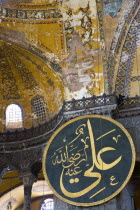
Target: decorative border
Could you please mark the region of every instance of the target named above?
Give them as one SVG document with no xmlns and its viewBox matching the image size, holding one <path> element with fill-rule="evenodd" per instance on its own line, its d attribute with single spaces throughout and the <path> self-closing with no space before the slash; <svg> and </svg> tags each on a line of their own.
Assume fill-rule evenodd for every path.
<svg viewBox="0 0 140 210">
<path fill-rule="evenodd" d="M 97 9 L 98 21 L 99 23 L 100 37 L 102 43 L 105 43 L 105 39 L 103 25 L 103 1 L 97 0 L 96 1 Z M 109 84 L 110 86 L 109 79 L 109 73 L 107 63 L 106 56 L 103 56 L 103 66 L 104 82 L 104 92 L 105 94 L 109 94 L 110 91 L 111 93 L 110 89 Z M 102 50 L 105 51 L 104 47 Z"/>
<path fill-rule="evenodd" d="M 54 20 L 50 21 L 52 20 L 47 21 L 49 20 L 41 20 L 43 21 L 39 20 L 35 20 L 37 21 L 32 20 L 28 21 L 20 19 L 2 19 L 2 22 L 10 22 L 14 23 L 12 22 L 27 24 L 47 24 L 58 23 L 58 21 L 57 20 L 53 21 Z"/>
<path fill-rule="evenodd" d="M 48 7 L 53 7 L 59 5 L 59 4 L 57 1 L 56 3 L 48 4 L 44 4 L 40 5 L 40 4 L 35 5 L 31 4 L 32 5 L 27 5 L 21 4 L 16 6 L 16 8 L 35 8 Z"/>
<path fill-rule="evenodd" d="M 134 17 L 135 12 L 139 6 L 140 3 L 139 0 L 130 0 L 119 22 L 115 32 L 114 35 L 111 45 L 110 49 L 107 63 L 108 67 L 109 77 L 109 83 L 112 88 L 113 84 L 113 81 L 115 69 L 115 67 L 117 63 L 117 56 L 122 45 L 122 43 L 126 35 L 127 31 L 127 30 L 129 27 L 131 22 Z"/>
<path fill-rule="evenodd" d="M 73 205 L 80 206 L 92 206 L 101 204 L 106 202 L 113 198 L 119 193 L 121 192 L 128 182 L 131 177 L 132 174 L 134 169 L 136 157 L 136 153 L 134 144 L 132 139 L 129 133 L 128 132 L 121 124 L 114 120 L 108 117 L 100 115 L 84 115 L 86 116 L 81 116 L 73 119 L 69 121 L 68 122 L 63 124 L 62 126 L 57 129 L 51 137 L 44 151 L 42 162 L 43 172 L 45 179 L 47 182 L 49 186 L 56 196 L 65 202 Z M 98 118 L 105 119 L 113 123 L 119 127 L 125 134 L 129 140 L 131 146 L 132 152 L 132 162 L 130 170 L 128 175 L 125 181 L 119 189 L 114 193 L 110 196 L 109 197 L 97 202 L 91 203 L 78 203 L 70 201 L 64 198 L 56 192 L 50 183 L 46 173 L 46 158 L 47 152 L 51 143 L 55 137 L 63 128 L 72 123 L 78 120 L 86 118 L 95 118 L 93 117 Z"/>
<path fill-rule="evenodd" d="M 48 60 L 49 59 L 45 56 L 43 51 L 39 49 L 32 45 L 29 45 L 28 48 L 24 49 L 26 48 L 23 48 L 23 46 L 21 47 L 18 45 L 15 46 L 22 50 L 27 51 L 25 52 L 30 53 L 33 55 L 31 56 L 35 56 L 39 59 L 40 57 L 41 61 L 45 62 L 46 63 L 44 64 L 49 63 L 50 67 L 55 70 L 55 71 L 60 73 L 62 70 L 60 66 L 56 63 Z"/>
<path fill-rule="evenodd" d="M 19 9 L 13 9 L 1 7 L 0 14 L 1 17 L 4 18 L 10 18 L 26 20 L 43 20 L 54 19 L 58 18 L 56 19 L 62 18 L 62 15 L 59 9 L 54 9 L 38 10 L 29 10 L 21 9 L 23 10 Z"/>
<path fill-rule="evenodd" d="M 121 55 L 119 66 L 117 74 L 115 88 L 116 94 L 129 95 L 130 93 L 130 83 L 133 81 L 130 79 L 134 77 L 131 77 L 132 72 L 135 58 L 135 53 L 137 48 L 137 44 L 138 36 L 140 33 L 139 25 L 140 19 L 140 8 L 134 18 L 132 23 L 127 34 L 125 42 L 122 50 Z"/>
<path fill-rule="evenodd" d="M 140 81 L 140 76 L 132 76 L 130 79 L 131 82 Z"/>
</svg>

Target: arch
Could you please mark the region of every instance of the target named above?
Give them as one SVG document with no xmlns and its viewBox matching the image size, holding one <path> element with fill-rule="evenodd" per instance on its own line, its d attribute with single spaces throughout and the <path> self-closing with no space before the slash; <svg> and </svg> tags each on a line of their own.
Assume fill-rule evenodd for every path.
<svg viewBox="0 0 140 210">
<path fill-rule="evenodd" d="M 23 112 L 21 107 L 17 104 L 11 103 L 13 104 L 8 105 L 6 108 L 5 114 L 6 118 L 5 120 L 6 122 L 6 131 L 13 131 L 18 129 L 22 129 L 23 127 Z"/>
<path fill-rule="evenodd" d="M 140 13 L 140 9 L 139 9 L 133 20 L 133 21 L 131 24 L 125 40 L 122 50 L 120 59 L 119 66 L 116 77 L 115 86 L 115 90 L 116 94 L 121 94 L 126 96 L 130 96 L 130 85 L 132 82 L 139 81 L 140 77 L 139 75 L 134 76 L 132 75 L 134 64 L 135 57 L 137 56 L 136 53 L 138 43 L 140 40 L 139 41 L 140 36 L 139 23 L 138 25 Z"/>
<path fill-rule="evenodd" d="M 47 121 L 49 118 L 48 110 L 47 105 L 44 100 L 44 97 L 40 96 L 35 96 L 31 101 L 31 107 L 32 113 L 33 125 L 36 126 L 39 124 L 41 124 Z"/>
<path fill-rule="evenodd" d="M 122 15 L 118 23 L 118 25 L 114 34 L 110 48 L 109 53 L 108 59 L 107 61 L 108 65 L 109 79 L 109 83 L 111 87 L 112 91 L 115 91 L 115 84 L 114 84 L 116 77 L 118 69 L 118 65 L 119 65 L 121 51 L 126 38 L 128 32 L 131 24 L 138 11 L 139 4 L 139 0 L 130 0 L 127 5 L 126 9 L 124 10 Z"/>
<path fill-rule="evenodd" d="M 52 198 L 48 198 L 44 200 L 41 206 L 40 210 L 53 210 L 54 204 L 54 203 Z"/>
</svg>

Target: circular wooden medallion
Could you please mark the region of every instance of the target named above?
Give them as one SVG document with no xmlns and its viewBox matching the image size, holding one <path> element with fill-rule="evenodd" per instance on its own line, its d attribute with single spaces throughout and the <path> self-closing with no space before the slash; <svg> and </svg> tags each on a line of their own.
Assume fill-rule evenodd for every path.
<svg viewBox="0 0 140 210">
<path fill-rule="evenodd" d="M 79 117 L 69 121 L 60 127 L 52 136 L 45 149 L 43 157 L 43 172 L 46 180 L 52 190 L 57 197 L 68 203 L 79 206 L 91 206 L 103 203 L 115 197 L 125 186 L 131 177 L 135 163 L 135 150 L 133 142 L 129 134 L 122 125 L 108 117 L 96 115 L 87 115 L 85 116 Z"/>
</svg>

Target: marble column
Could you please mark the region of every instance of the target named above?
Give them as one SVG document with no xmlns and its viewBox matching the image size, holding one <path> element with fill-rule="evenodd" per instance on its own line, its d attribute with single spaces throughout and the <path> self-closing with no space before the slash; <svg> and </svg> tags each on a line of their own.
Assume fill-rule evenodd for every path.
<svg viewBox="0 0 140 210">
<path fill-rule="evenodd" d="M 30 210 L 31 198 L 32 187 L 33 183 L 37 181 L 37 178 L 32 174 L 26 174 L 22 177 L 24 188 L 24 210 Z"/>
<path fill-rule="evenodd" d="M 24 186 L 24 210 L 30 210 L 31 197 L 32 185 L 28 186 Z"/>
</svg>

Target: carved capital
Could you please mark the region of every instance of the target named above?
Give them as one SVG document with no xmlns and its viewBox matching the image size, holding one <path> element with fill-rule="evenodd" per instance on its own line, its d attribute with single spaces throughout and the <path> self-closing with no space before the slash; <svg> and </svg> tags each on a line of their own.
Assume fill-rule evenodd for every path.
<svg viewBox="0 0 140 210">
<path fill-rule="evenodd" d="M 19 174 L 21 179 L 22 179 L 24 187 L 32 186 L 34 182 L 38 181 L 37 180 L 37 177 L 33 174 L 30 173 L 26 174 L 28 173 L 23 174 L 21 173 Z"/>
</svg>

